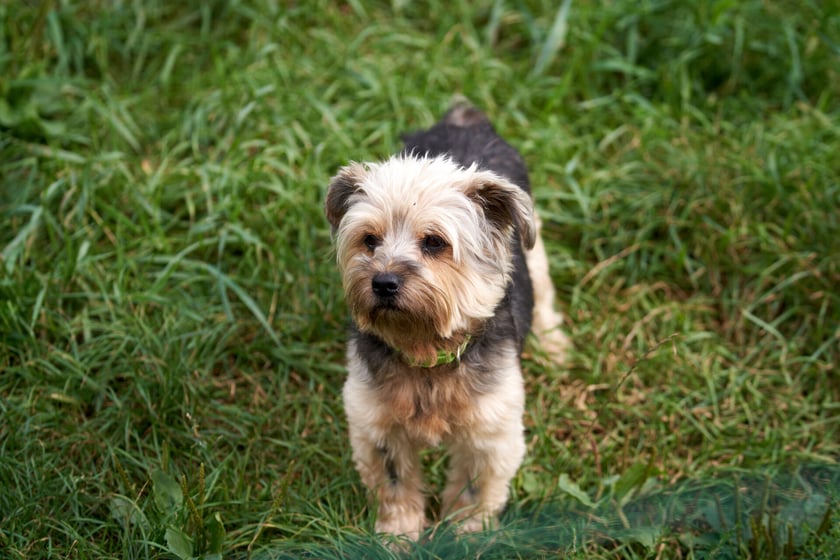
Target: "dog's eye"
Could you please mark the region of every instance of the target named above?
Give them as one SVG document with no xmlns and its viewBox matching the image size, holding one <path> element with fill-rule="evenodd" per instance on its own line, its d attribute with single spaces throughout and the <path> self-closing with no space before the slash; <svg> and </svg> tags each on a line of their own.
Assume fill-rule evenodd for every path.
<svg viewBox="0 0 840 560">
<path fill-rule="evenodd" d="M 429 254 L 434 254 L 438 253 L 447 247 L 447 243 L 442 237 L 435 235 L 428 235 L 422 239 L 422 249 Z"/>
<path fill-rule="evenodd" d="M 379 238 L 372 234 L 367 234 L 363 239 L 364 244 L 369 250 L 373 251 L 379 246 L 380 242 Z"/>
</svg>

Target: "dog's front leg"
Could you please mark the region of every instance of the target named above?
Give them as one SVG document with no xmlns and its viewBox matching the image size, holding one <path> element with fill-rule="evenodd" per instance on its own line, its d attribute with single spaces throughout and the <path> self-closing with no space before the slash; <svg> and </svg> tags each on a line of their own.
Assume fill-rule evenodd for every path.
<svg viewBox="0 0 840 560">
<path fill-rule="evenodd" d="M 381 442 L 374 441 L 370 436 L 370 432 L 355 429 L 351 423 L 350 435 L 353 448 L 353 458 L 362 480 L 374 496 L 377 503 L 377 517 L 375 525 L 376 532 L 399 536 L 404 536 L 416 541 L 427 524 L 420 463 L 418 455 L 403 442 L 396 440 Z"/>
<path fill-rule="evenodd" d="M 450 465 L 447 484 L 442 497 L 443 514 L 459 524 L 459 531 L 470 532 L 493 527 L 509 496 L 509 482 L 515 474 L 520 464 L 525 451 L 524 438 L 521 429 L 482 436 L 480 441 L 463 441 L 453 445 L 450 451 Z"/>
<path fill-rule="evenodd" d="M 476 416 L 479 420 L 466 430 L 456 435 L 450 445 L 450 462 L 447 484 L 442 497 L 443 514 L 452 520 L 460 523 L 459 530 L 463 532 L 473 532 L 494 524 L 509 496 L 509 483 L 520 466 L 526 450 L 522 420 L 524 405 L 524 392 L 519 366 L 514 361 L 502 375 L 502 380 L 495 393 L 486 395 L 476 402 Z"/>
<path fill-rule="evenodd" d="M 344 389 L 344 396 L 354 463 L 365 486 L 369 489 L 377 504 L 376 532 L 407 537 L 416 541 L 427 525 L 421 463 L 418 452 L 398 426 L 387 427 L 387 407 L 379 401 L 375 391 L 357 375 L 350 375 Z"/>
</svg>

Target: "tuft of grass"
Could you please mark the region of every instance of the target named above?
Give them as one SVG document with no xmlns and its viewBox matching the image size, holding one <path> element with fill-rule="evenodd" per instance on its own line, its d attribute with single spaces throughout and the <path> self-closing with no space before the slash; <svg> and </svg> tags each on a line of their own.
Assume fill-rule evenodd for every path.
<svg viewBox="0 0 840 560">
<path fill-rule="evenodd" d="M 513 483 L 512 502 L 498 531 L 463 539 L 443 524 L 408 552 L 420 558 L 568 558 L 837 557 L 840 396 L 836 365 L 840 359 L 840 180 L 835 156 L 840 150 L 840 9 L 832 2 L 547 2 L 267 2 L 165 3 L 13 2 L 0 5 L 0 545 L 9 558 L 300 558 L 393 558 L 372 532 L 373 514 L 351 462 L 340 398 L 346 314 L 321 203 L 330 175 L 347 161 L 381 158 L 399 148 L 399 133 L 433 123 L 457 93 L 480 105 L 528 162 L 558 295 L 575 347 L 563 368 L 545 364 L 532 348 L 525 355 L 528 457 Z M 425 458 L 431 487 L 442 483 L 446 458 L 434 451 Z"/>
</svg>

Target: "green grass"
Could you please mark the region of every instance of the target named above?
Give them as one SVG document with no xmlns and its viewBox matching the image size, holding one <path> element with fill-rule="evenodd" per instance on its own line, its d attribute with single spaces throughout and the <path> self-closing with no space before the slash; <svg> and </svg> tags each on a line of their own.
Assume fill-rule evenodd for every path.
<svg viewBox="0 0 840 560">
<path fill-rule="evenodd" d="M 321 203 L 330 177 L 346 161 L 380 158 L 399 148 L 399 133 L 433 123 L 457 93 L 482 106 L 529 163 L 558 294 L 575 346 L 567 368 L 550 367 L 526 355 L 528 456 L 513 485 L 514 496 L 499 533 L 458 540 L 443 526 L 434 540 L 411 549 L 419 558 L 747 558 L 835 558 L 840 552 L 840 169 L 840 4 L 834 1 L 427 2 L 23 2 L 0 4 L 0 556 L 10 558 L 214 558 L 391 558 L 372 533 L 373 515 L 352 465 L 340 397 L 346 314 Z M 434 451 L 427 459 L 429 480 L 440 484 L 446 459 Z"/>
</svg>

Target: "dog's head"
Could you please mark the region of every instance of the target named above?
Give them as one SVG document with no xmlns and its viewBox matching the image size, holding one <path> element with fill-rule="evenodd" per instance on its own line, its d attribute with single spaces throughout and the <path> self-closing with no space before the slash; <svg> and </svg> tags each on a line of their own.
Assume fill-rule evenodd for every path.
<svg viewBox="0 0 840 560">
<path fill-rule="evenodd" d="M 446 157 L 396 156 L 382 163 L 352 164 L 342 169 L 331 182 L 326 199 L 326 214 L 332 228 L 348 306 L 359 330 L 377 335 L 393 347 L 421 359 L 447 344 L 457 346 L 477 324 L 490 316 L 504 295 L 512 267 L 511 241 L 515 230 L 526 248 L 532 247 L 536 235 L 531 196 L 499 175 L 473 167 L 463 168 Z"/>
</svg>

